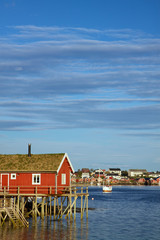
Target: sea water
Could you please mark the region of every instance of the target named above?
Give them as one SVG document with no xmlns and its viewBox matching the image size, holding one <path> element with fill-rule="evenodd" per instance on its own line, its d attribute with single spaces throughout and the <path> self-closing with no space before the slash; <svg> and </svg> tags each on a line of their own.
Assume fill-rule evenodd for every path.
<svg viewBox="0 0 160 240">
<path fill-rule="evenodd" d="M 14 239 L 25 240 L 37 239 L 41 240 L 60 239 L 68 240 L 73 239 L 85 239 L 92 240 L 96 239 L 101 240 L 160 240 L 160 186 L 113 186 L 113 190 L 112 193 L 102 193 L 102 187 L 93 187 L 95 186 L 89 188 L 89 206 L 88 221 L 86 218 L 84 213 L 84 218 L 81 222 L 80 213 L 76 213 L 76 221 L 70 222 L 70 220 L 63 219 L 62 221 L 55 221 L 46 216 L 44 220 L 37 218 L 37 222 L 32 221 L 32 218 L 28 219 L 30 224 L 29 228 L 12 228 L 6 224 L 3 228 L 0 228 L 0 240 L 10 240 Z M 80 198 L 77 202 L 77 206 L 80 206 Z"/>
</svg>

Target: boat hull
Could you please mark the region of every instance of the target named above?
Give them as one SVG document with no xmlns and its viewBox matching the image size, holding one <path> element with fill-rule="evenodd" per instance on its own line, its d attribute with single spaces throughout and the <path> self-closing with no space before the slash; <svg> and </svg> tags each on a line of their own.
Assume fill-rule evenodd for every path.
<svg viewBox="0 0 160 240">
<path fill-rule="evenodd" d="M 107 192 L 105 193 L 109 192 L 112 192 L 112 186 L 103 186 L 103 192 Z"/>
</svg>

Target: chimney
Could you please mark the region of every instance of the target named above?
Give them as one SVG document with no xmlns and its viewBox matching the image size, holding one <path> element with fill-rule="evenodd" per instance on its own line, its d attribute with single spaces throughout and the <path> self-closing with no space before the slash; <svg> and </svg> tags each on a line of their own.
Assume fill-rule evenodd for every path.
<svg viewBox="0 0 160 240">
<path fill-rule="evenodd" d="M 31 157 L 31 144 L 28 144 L 28 157 Z"/>
</svg>

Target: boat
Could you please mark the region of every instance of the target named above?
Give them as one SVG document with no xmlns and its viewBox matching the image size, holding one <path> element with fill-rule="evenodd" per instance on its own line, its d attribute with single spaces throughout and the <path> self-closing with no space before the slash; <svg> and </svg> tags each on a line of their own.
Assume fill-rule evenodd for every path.
<svg viewBox="0 0 160 240">
<path fill-rule="evenodd" d="M 112 186 L 110 185 L 106 186 L 105 184 L 103 187 L 103 192 L 112 192 Z"/>
</svg>

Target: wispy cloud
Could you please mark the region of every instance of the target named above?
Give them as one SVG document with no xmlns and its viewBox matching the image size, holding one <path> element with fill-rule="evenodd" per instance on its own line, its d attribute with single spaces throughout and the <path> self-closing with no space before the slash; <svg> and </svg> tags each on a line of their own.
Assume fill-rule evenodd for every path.
<svg viewBox="0 0 160 240">
<path fill-rule="evenodd" d="M 44 128 L 71 128 L 92 127 L 132 129 L 160 129 L 160 65 L 160 39 L 154 36 L 151 36 L 138 31 L 133 31 L 129 29 L 115 30 L 106 30 L 78 28 L 41 27 L 33 26 L 16 26 L 10 29 L 9 34 L 0 39 L 0 49 L 1 53 L 0 58 L 0 99 L 1 119 L 0 130 L 24 130 Z"/>
</svg>

